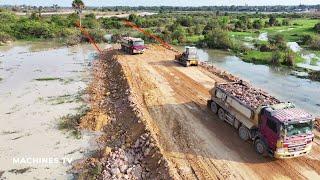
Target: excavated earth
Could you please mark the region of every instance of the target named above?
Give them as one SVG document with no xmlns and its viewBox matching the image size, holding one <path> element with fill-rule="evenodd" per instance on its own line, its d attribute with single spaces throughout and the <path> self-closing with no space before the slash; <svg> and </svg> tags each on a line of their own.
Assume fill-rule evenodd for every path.
<svg viewBox="0 0 320 180">
<path fill-rule="evenodd" d="M 97 175 L 97 179 L 228 179 L 320 179 L 320 143 L 319 132 L 316 132 L 312 152 L 306 156 L 293 159 L 278 160 L 259 156 L 255 153 L 252 142 L 244 142 L 237 136 L 237 131 L 226 123 L 218 120 L 217 116 L 208 109 L 206 103 L 210 97 L 209 91 L 216 83 L 239 79 L 230 74 L 211 66 L 203 64 L 197 67 L 184 68 L 173 61 L 175 53 L 159 46 L 150 45 L 144 54 L 138 55 L 127 55 L 117 50 L 111 50 L 107 52 L 97 61 L 93 65 L 93 80 L 89 90 L 91 106 L 91 111 L 82 120 L 81 126 L 90 129 L 100 130 L 104 132 L 100 139 L 101 149 L 94 157 L 85 161 L 86 168 L 99 169 L 102 173 Z M 83 178 L 87 177 L 85 173 L 80 173 Z"/>
</svg>

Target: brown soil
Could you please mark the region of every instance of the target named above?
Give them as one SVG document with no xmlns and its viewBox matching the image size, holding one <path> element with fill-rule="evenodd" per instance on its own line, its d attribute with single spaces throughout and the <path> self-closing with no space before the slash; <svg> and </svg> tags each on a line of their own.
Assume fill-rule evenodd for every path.
<svg viewBox="0 0 320 180">
<path fill-rule="evenodd" d="M 92 169 L 100 165 L 102 173 L 95 177 L 109 179 L 115 178 L 160 179 L 270 179 L 276 178 L 297 179 L 319 179 L 320 175 L 319 144 L 319 138 L 315 138 L 313 149 L 310 154 L 299 158 L 284 160 L 279 160 L 262 157 L 256 154 L 251 142 L 244 142 L 237 136 L 237 131 L 227 124 L 218 120 L 217 116 L 207 110 L 206 101 L 210 98 L 209 91 L 217 82 L 239 79 L 230 74 L 204 64 L 198 67 L 183 67 L 173 61 L 175 53 L 159 46 L 149 46 L 147 51 L 141 55 L 127 55 L 115 50 L 106 53 L 106 56 L 94 64 L 94 79 L 90 89 L 92 109 L 91 114 L 83 119 L 81 126 L 91 129 L 103 129 L 104 135 L 100 138 L 102 150 L 96 158 L 88 159 L 86 164 Z M 128 172 L 122 173 L 121 167 L 124 163 L 134 169 L 134 173 Z M 132 156 L 135 156 L 133 161 L 122 160 Z"/>
</svg>

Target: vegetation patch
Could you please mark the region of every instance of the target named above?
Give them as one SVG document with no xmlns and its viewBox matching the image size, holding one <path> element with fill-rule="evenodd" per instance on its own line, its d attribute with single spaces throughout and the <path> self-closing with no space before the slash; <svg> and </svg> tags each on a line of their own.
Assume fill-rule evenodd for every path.
<svg viewBox="0 0 320 180">
<path fill-rule="evenodd" d="M 250 51 L 241 56 L 243 60 L 247 62 L 251 62 L 259 64 L 269 64 L 271 62 L 272 56 L 272 52 L 262 52 L 255 50 L 251 50 L 253 51 Z"/>
<path fill-rule="evenodd" d="M 20 131 L 3 131 L 2 134 L 5 135 L 18 133 Z"/>
<path fill-rule="evenodd" d="M 56 81 L 57 80 L 62 81 L 63 79 L 62 78 L 54 77 L 46 77 L 42 78 L 38 78 L 34 80 L 39 81 Z"/>
<path fill-rule="evenodd" d="M 27 168 L 17 169 L 12 169 L 7 172 L 18 174 L 23 174 L 27 172 L 33 168 L 30 167 L 25 167 Z"/>
<path fill-rule="evenodd" d="M 81 102 L 82 100 L 82 94 L 84 93 L 80 92 L 78 93 L 71 95 L 73 94 L 67 94 L 59 96 L 51 96 L 46 98 L 48 102 L 52 105 L 57 105 L 67 103 L 72 103 Z M 40 100 L 44 100 L 43 97 L 42 99 L 38 99 Z"/>
<path fill-rule="evenodd" d="M 89 110 L 90 109 L 86 106 L 81 106 L 80 108 L 79 106 L 78 112 L 75 114 L 68 114 L 64 116 L 60 117 L 59 123 L 58 124 L 58 128 L 59 130 L 63 130 L 70 131 L 73 136 L 78 139 L 82 138 L 81 137 L 81 132 L 79 126 L 80 122 L 82 117 L 86 115 Z"/>
</svg>

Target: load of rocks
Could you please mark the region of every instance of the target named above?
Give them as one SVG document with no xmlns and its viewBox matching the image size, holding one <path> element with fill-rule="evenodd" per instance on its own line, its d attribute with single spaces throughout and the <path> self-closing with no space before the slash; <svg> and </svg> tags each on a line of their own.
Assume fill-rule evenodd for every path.
<svg viewBox="0 0 320 180">
<path fill-rule="evenodd" d="M 237 77 L 229 73 L 218 68 L 214 66 L 204 62 L 200 62 L 199 66 L 204 68 L 211 73 L 220 77 L 229 81 L 238 81 L 241 80 Z"/>
<path fill-rule="evenodd" d="M 151 151 L 154 149 L 155 145 L 151 140 L 149 132 L 141 135 L 131 147 L 126 149 L 118 148 L 114 150 L 114 151 L 110 153 L 109 157 L 103 164 L 104 169 L 102 173 L 103 179 L 142 179 L 147 179 L 150 174 L 150 169 L 146 168 L 144 164 L 144 159 L 149 157 L 151 155 Z"/>
<path fill-rule="evenodd" d="M 218 87 L 225 91 L 229 93 L 233 96 L 239 99 L 239 100 L 247 105 L 252 108 L 255 109 L 262 105 L 270 105 L 275 104 L 280 102 L 279 100 L 263 91 L 259 89 L 257 89 L 251 86 L 240 82 L 241 83 L 233 83 L 219 84 Z"/>
</svg>

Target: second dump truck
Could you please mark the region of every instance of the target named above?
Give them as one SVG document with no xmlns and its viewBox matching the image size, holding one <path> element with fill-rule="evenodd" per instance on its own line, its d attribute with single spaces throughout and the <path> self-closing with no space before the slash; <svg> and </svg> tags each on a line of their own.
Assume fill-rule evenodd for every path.
<svg viewBox="0 0 320 180">
<path fill-rule="evenodd" d="M 133 55 L 134 54 L 142 54 L 145 50 L 144 40 L 140 38 L 126 37 L 122 37 L 120 40 L 121 46 L 121 50 L 122 50 L 126 52 Z"/>
<path fill-rule="evenodd" d="M 314 137 L 313 130 L 313 125 L 315 118 L 310 114 L 300 109 L 296 108 L 294 104 L 290 103 L 284 103 L 262 91 L 240 81 L 240 82 L 223 83 L 217 84 L 215 86 L 211 91 L 211 98 L 208 102 L 208 106 L 210 107 L 212 112 L 216 113 L 220 119 L 225 121 L 235 127 L 238 131 L 240 138 L 244 140 L 253 140 L 256 152 L 262 155 L 269 155 L 276 158 L 288 158 L 301 156 L 310 152 L 312 147 L 312 142 Z"/>
</svg>

